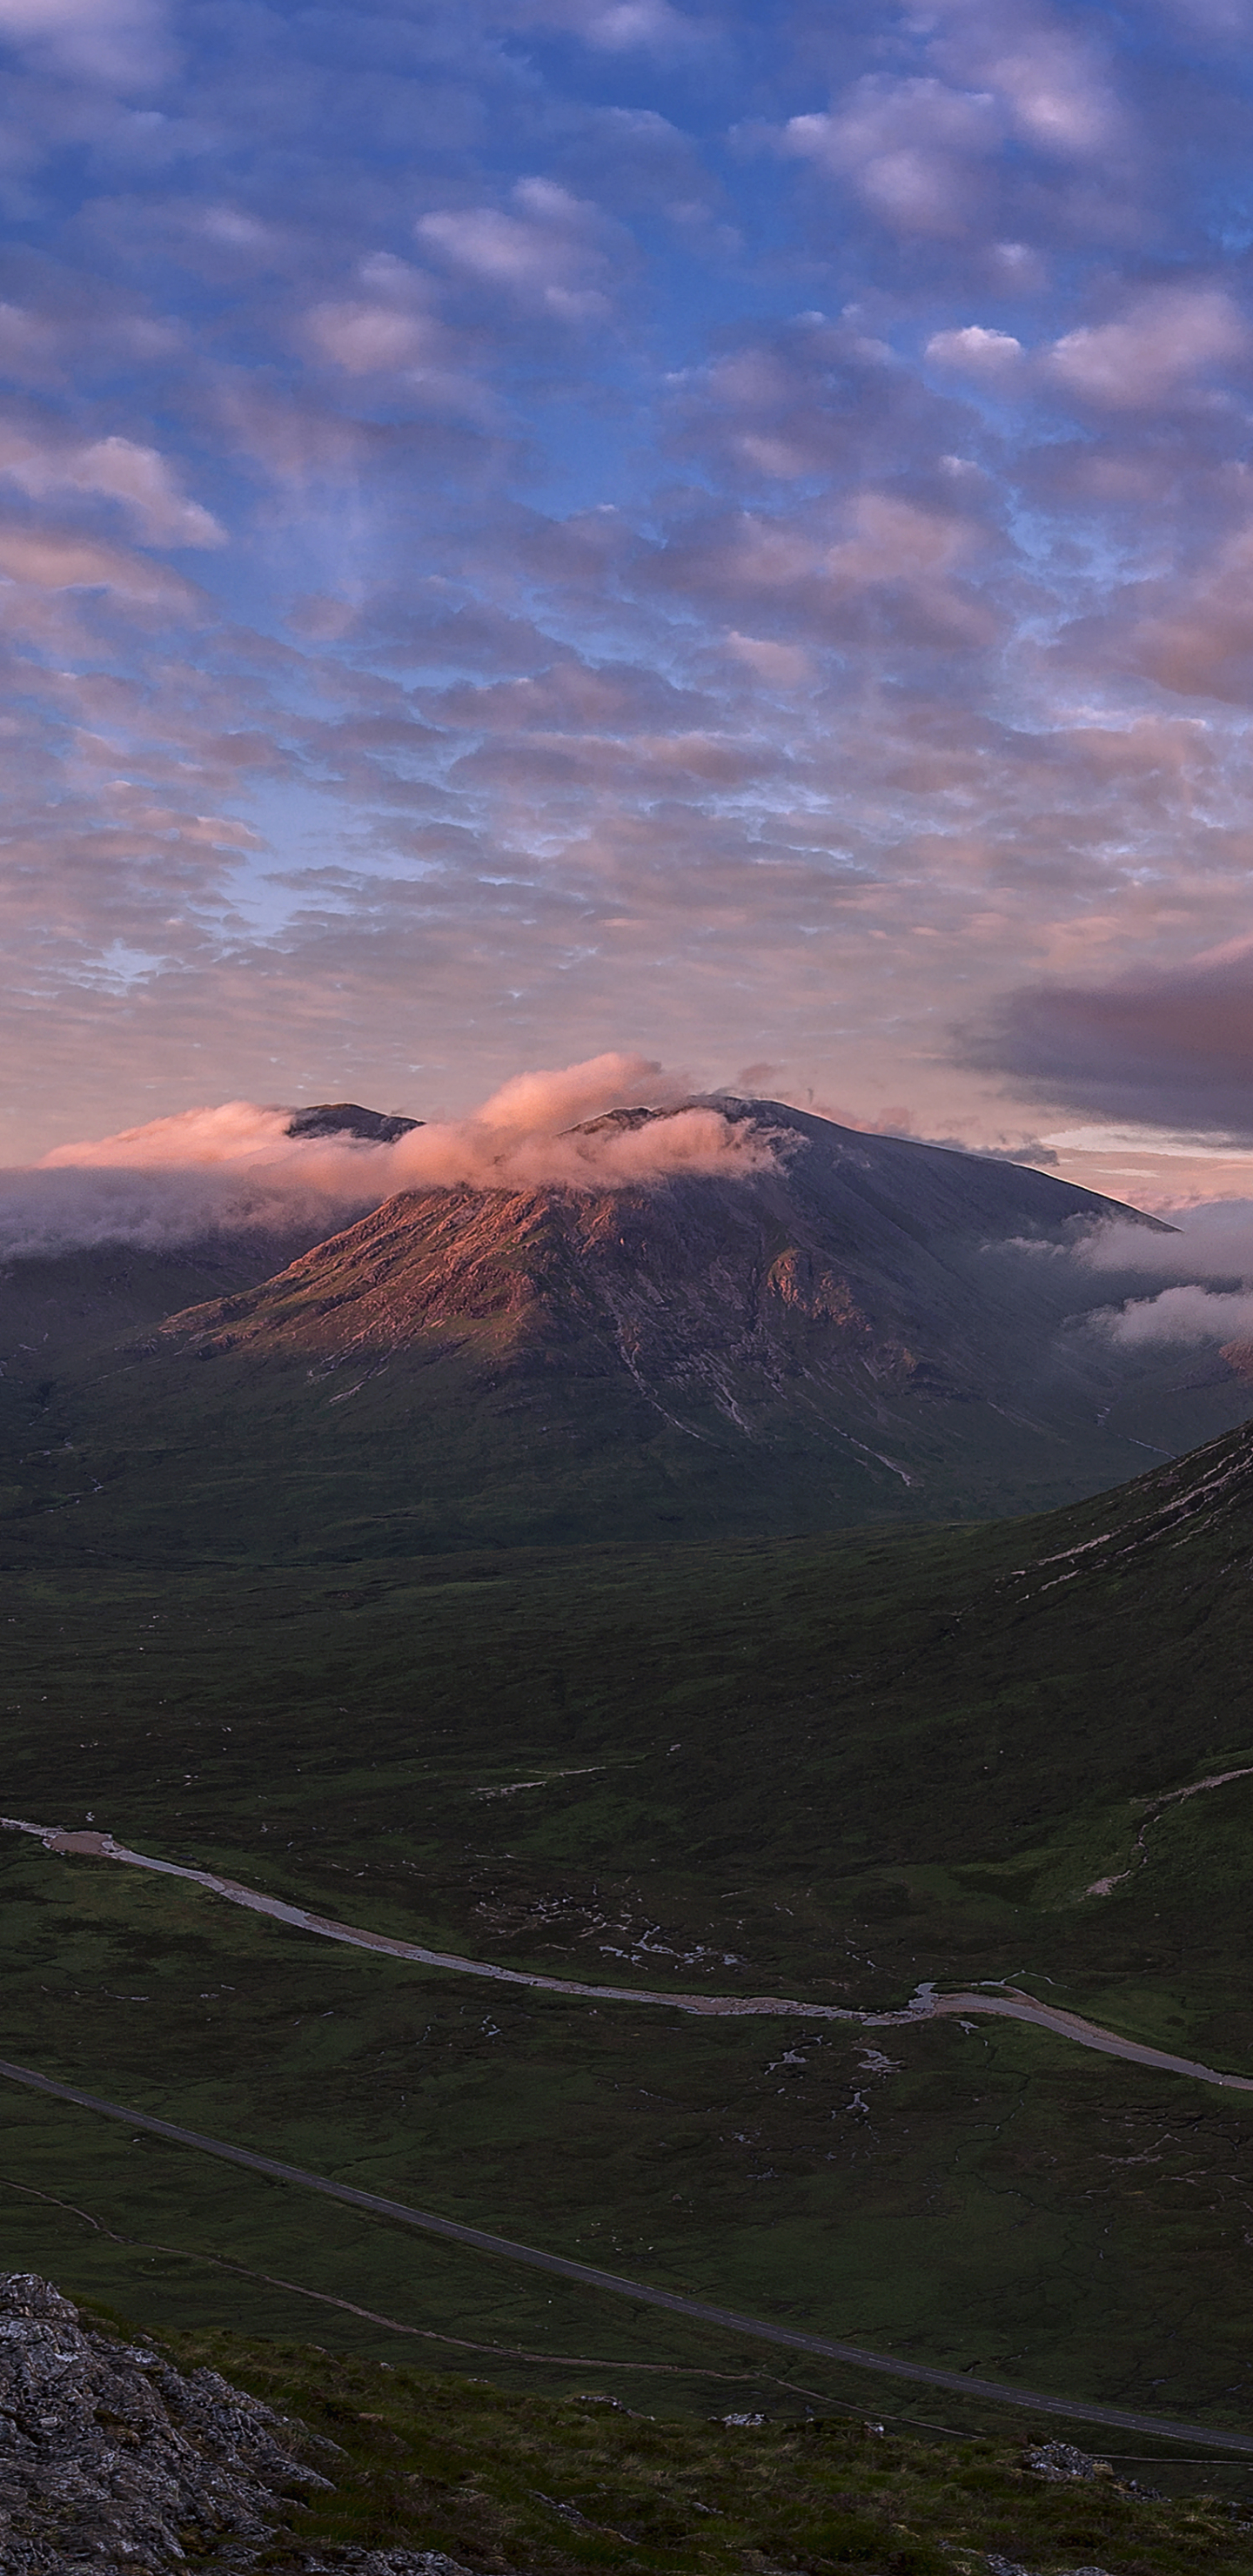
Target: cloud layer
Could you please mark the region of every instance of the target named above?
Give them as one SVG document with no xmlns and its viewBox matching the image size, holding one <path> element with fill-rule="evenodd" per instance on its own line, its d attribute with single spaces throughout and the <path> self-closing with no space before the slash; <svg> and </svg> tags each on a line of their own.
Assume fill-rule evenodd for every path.
<svg viewBox="0 0 1253 2576">
<path fill-rule="evenodd" d="M 1242 939 L 1212 953 L 1149 972 L 1080 984 L 1044 983 L 1014 992 L 982 1031 L 967 1034 L 969 1059 L 995 1066 L 1012 1076 L 1021 1091 L 1115 1117 L 1155 1120 L 1244 1143 L 1253 1142 L 1253 939 Z"/>
<path fill-rule="evenodd" d="M 1065 0 L 940 0 L 926 12 L 724 0 L 413 0 L 378 10 L 207 9 L 200 0 L 0 0 L 0 624 L 5 1158 L 228 1096 L 426 1098 L 455 1124 L 519 1062 L 594 1057 L 624 1028 L 711 1090 L 740 1062 L 770 1060 L 780 1087 L 995 1148 L 1074 1108 L 1247 1136 L 1242 944 L 1250 939 L 1246 732 L 1253 687 L 1253 326 L 1244 207 L 1253 116 L 1246 11 L 1152 0 L 1124 19 Z"/>
<path fill-rule="evenodd" d="M 223 1232 L 261 1231 L 279 1235 L 304 1227 L 325 1234 L 403 1191 L 456 1186 L 516 1190 L 554 1184 L 580 1189 L 623 1187 L 697 1172 L 736 1179 L 771 1166 L 775 1149 L 767 1132 L 729 1119 L 714 1106 L 690 1105 L 689 1085 L 648 1058 L 615 1053 L 575 1065 L 515 1075 L 465 1120 L 429 1122 L 389 1143 L 288 1134 L 292 1111 L 238 1100 L 157 1120 L 140 1127 L 56 1148 L 36 1167 L 0 1174 L 0 1261 L 56 1256 L 111 1243 L 157 1252 Z M 645 1123 L 614 1125 L 609 1112 L 641 1106 L 664 1113 Z"/>
<path fill-rule="evenodd" d="M 1191 1348 L 1243 1342 L 1253 1335 L 1253 1198 L 1219 1200 L 1170 1211 L 1175 1232 L 1150 1234 L 1130 1224 L 1111 1223 L 1092 1230 L 1074 1257 L 1098 1279 L 1113 1273 L 1138 1277 L 1141 1289 L 1093 1311 L 1091 1326 L 1121 1346 L 1131 1348 L 1160 1344 Z"/>
</svg>

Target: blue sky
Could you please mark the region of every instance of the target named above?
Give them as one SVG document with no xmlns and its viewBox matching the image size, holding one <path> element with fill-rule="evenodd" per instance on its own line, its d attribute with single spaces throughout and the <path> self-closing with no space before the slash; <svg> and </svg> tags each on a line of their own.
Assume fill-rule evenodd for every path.
<svg viewBox="0 0 1253 2576">
<path fill-rule="evenodd" d="M 1253 923 L 1247 734 L 1253 663 L 1251 21 L 1246 0 L 1146 0 L 1128 10 L 949 0 L 932 7 L 672 6 L 670 0 L 470 0 L 458 7 L 201 0 L 0 0 L 0 539 L 7 1159 L 213 1100 L 354 1097 L 420 1114 L 460 1112 L 520 1067 L 637 1048 L 710 1083 L 772 1089 L 867 1124 L 1125 1163 L 1253 1144 Z"/>
</svg>

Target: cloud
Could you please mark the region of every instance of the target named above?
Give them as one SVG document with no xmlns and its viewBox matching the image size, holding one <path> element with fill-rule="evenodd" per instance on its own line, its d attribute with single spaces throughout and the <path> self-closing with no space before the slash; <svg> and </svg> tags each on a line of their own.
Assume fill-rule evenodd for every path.
<svg viewBox="0 0 1253 2576">
<path fill-rule="evenodd" d="M 1169 1206 L 1160 1212 L 1174 1231 L 1159 1233 L 1116 1220 L 1098 1226 L 1086 1237 L 1077 1254 L 1087 1267 L 1100 1271 L 1127 1271 L 1188 1284 L 1223 1283 L 1228 1292 L 1245 1283 L 1253 1288 L 1253 1201 L 1239 1198 L 1213 1201 L 1183 1208 Z"/>
<path fill-rule="evenodd" d="M 687 52 L 707 41 L 707 27 L 671 6 L 669 0 L 514 0 L 509 15 L 516 24 L 542 26 L 571 34 L 591 49 L 612 55 L 643 51 L 664 57 Z"/>
<path fill-rule="evenodd" d="M 389 379 L 419 389 L 429 401 L 488 414 L 493 402 L 467 368 L 465 343 L 436 310 L 436 292 L 430 275 L 388 252 L 373 252 L 359 262 L 352 293 L 319 301 L 305 310 L 296 329 L 299 343 L 351 379 Z"/>
<path fill-rule="evenodd" d="M 1097 48 L 1041 9 L 957 1 L 913 22 L 920 69 L 906 75 L 869 71 L 839 94 L 829 111 L 792 116 L 776 138 L 783 152 L 809 160 L 850 186 L 871 213 L 900 235 L 961 239 L 1001 196 L 1021 193 L 1022 164 L 1035 159 L 1045 166 L 1025 192 L 1039 203 L 1042 183 L 1057 200 L 1057 166 L 1119 165 L 1130 143 L 1126 114 Z"/>
<path fill-rule="evenodd" d="M 145 559 L 68 531 L 8 525 L 0 525 L 0 578 L 48 591 L 77 589 L 114 591 L 139 602 L 164 602 L 186 608 L 195 595 L 179 577 Z"/>
<path fill-rule="evenodd" d="M 359 298 L 326 302 L 311 309 L 306 319 L 309 335 L 319 349 L 349 375 L 410 371 L 427 366 L 438 348 L 441 337 L 438 324 L 425 313 L 374 300 Z"/>
<path fill-rule="evenodd" d="M 158 451 L 115 434 L 81 445 L 66 444 L 9 422 L 0 422 L 0 472 L 34 499 L 53 493 L 77 492 L 120 505 L 131 518 L 141 539 L 157 546 L 205 548 L 225 543 L 225 532 L 209 512 L 183 492 L 176 472 Z"/>
<path fill-rule="evenodd" d="M 166 34 L 166 12 L 159 0 L 0 0 L 0 42 L 27 49 L 75 77 L 123 88 L 148 86 L 168 69 L 170 57 Z"/>
<path fill-rule="evenodd" d="M 740 662 L 746 665 L 767 688 L 787 691 L 803 685 L 814 673 L 810 656 L 799 647 L 743 634 L 733 629 L 726 636 L 727 650 Z"/>
<path fill-rule="evenodd" d="M 422 244 L 461 277 L 502 292 L 568 322 L 596 319 L 608 314 L 606 223 L 596 207 L 545 177 L 519 179 L 512 191 L 513 213 L 489 206 L 429 213 L 419 219 L 415 229 Z"/>
<path fill-rule="evenodd" d="M 1010 134 L 1047 156 L 1080 163 L 1112 155 L 1127 141 L 1127 115 L 1099 42 L 1028 0 L 960 1 L 939 11 L 933 51 L 948 72 L 996 98 Z"/>
<path fill-rule="evenodd" d="M 648 568 L 657 587 L 677 591 L 690 602 L 736 607 L 745 620 L 784 616 L 800 636 L 845 644 L 894 643 L 903 649 L 972 647 L 992 641 L 996 620 L 971 579 L 986 537 L 983 528 L 957 511 L 925 506 L 902 494 L 871 489 L 850 494 L 839 512 L 814 511 L 806 517 L 753 510 L 699 518 L 678 530 Z"/>
<path fill-rule="evenodd" d="M 1211 285 L 1160 288 L 1134 299 L 1120 318 L 1070 331 L 1055 342 L 1046 362 L 1048 375 L 1069 395 L 1100 409 L 1135 410 L 1153 408 L 1192 391 L 1199 376 L 1247 355 L 1251 334 L 1245 317 L 1225 290 Z"/>
<path fill-rule="evenodd" d="M 1198 1285 L 1174 1286 L 1149 1299 L 1131 1300 L 1118 1309 L 1101 1310 L 1088 1319 L 1090 1326 L 1121 1346 L 1134 1348 L 1154 1344 L 1193 1345 L 1247 1340 L 1253 1333 L 1253 1293 L 1216 1293 Z"/>
<path fill-rule="evenodd" d="M 1200 562 L 1133 595 L 1132 614 L 1111 623 L 1108 652 L 1168 690 L 1186 697 L 1209 697 L 1246 709 L 1253 698 L 1253 523 L 1246 521 L 1221 533 Z"/>
<path fill-rule="evenodd" d="M 934 362 L 998 383 L 1021 364 L 1024 354 L 1022 344 L 1014 335 L 977 325 L 968 325 L 934 334 L 926 344 L 926 356 Z"/>
<path fill-rule="evenodd" d="M 39 381 L 56 369 L 61 337 L 56 325 L 46 316 L 4 299 L 0 304 L 0 365 L 6 374 L 23 381 Z"/>
<path fill-rule="evenodd" d="M 1021 987 L 1006 998 L 981 1030 L 967 1030 L 959 1042 L 961 1061 L 1002 1072 L 1032 1095 L 1109 1115 L 1245 1141 L 1253 1140 L 1253 939 L 1242 939 L 1180 965 L 1089 984 L 1048 983 Z"/>
<path fill-rule="evenodd" d="M 1214 398 L 1205 385 L 1210 374 L 1246 358 L 1253 340 L 1246 317 L 1225 288 L 1202 284 L 1154 288 L 1129 300 L 1122 313 L 1104 322 L 1076 327 L 1036 354 L 1031 363 L 1035 382 L 1087 409 L 1110 412 L 1152 412 L 1170 404 Z M 934 333 L 926 344 L 926 358 L 949 370 L 1002 386 L 1023 375 L 1029 355 L 1017 335 L 975 323 Z"/>
<path fill-rule="evenodd" d="M 959 91 L 928 75 L 902 80 L 874 74 L 863 77 L 836 111 L 793 116 L 782 131 L 781 147 L 787 154 L 811 161 L 832 176 L 848 179 L 870 209 L 899 232 L 944 235 L 965 233 L 980 203 L 981 166 L 995 153 L 1002 135 L 995 101 L 985 93 Z"/>
<path fill-rule="evenodd" d="M 1253 1334 L 1253 1200 L 1241 1198 L 1158 1208 L 1164 1231 L 1116 1218 L 1092 1226 L 1062 1253 L 1046 1252 L 1045 1258 L 1060 1258 L 1088 1276 L 1118 1275 L 1123 1285 L 1169 1282 L 1148 1292 L 1125 1295 L 1119 1304 L 1090 1308 L 1085 1326 L 1126 1349 L 1160 1345 L 1245 1344 Z M 1250 1353 L 1241 1353 L 1241 1373 L 1248 1369 Z"/>
<path fill-rule="evenodd" d="M 316 1227 L 329 1231 L 404 1191 L 459 1186 L 515 1190 L 560 1186 L 586 1190 L 645 1185 L 689 1173 L 739 1178 L 772 1165 L 775 1150 L 770 1136 L 708 1104 L 691 1103 L 688 1081 L 641 1056 L 613 1052 L 571 1066 L 521 1073 L 496 1090 L 469 1119 L 421 1125 L 391 1144 L 287 1134 L 292 1111 L 238 1100 L 174 1115 L 109 1136 L 56 1147 L 39 1165 L 0 1175 L 0 1258 L 9 1261 L 122 1242 L 154 1251 L 217 1233 Z M 613 1111 L 640 1108 L 659 1114 L 639 1123 L 613 1123 Z M 602 1118 L 608 1122 L 588 1134 L 569 1131 Z"/>
</svg>

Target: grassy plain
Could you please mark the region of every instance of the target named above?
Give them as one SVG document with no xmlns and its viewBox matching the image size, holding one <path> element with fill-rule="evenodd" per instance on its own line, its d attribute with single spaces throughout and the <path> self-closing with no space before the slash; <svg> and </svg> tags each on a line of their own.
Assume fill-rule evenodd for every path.
<svg viewBox="0 0 1253 2576">
<path fill-rule="evenodd" d="M 1253 2066 L 1253 2017 L 1244 1986 L 1251 1781 L 1153 1809 L 1166 1792 L 1253 1759 L 1246 1648 L 1253 1509 L 1246 1433 L 1216 1454 L 1038 1524 L 685 1549 L 508 1550 L 321 1568 L 26 1572 L 7 1580 L 4 1812 L 71 1827 L 93 1822 L 145 1850 L 226 1872 L 360 1924 L 501 1962 L 594 1980 L 891 2008 L 919 1983 L 1009 1978 L 1131 2034 L 1243 2072 Z M 699 2022 L 652 2005 L 587 2005 L 342 1950 L 174 1883 L 3 1836 L 9 2056 L 120 2101 L 536 2244 L 922 2361 L 1232 2426 L 1248 2426 L 1247 2247 L 1253 2228 L 1253 2100 L 1120 2064 L 1004 2022 L 868 2032 L 803 2021 Z M 665 2403 L 703 2408 L 701 2370 L 762 2373 L 763 2355 L 464 2253 L 398 2240 L 393 2230 L 62 2109 L 4 2095 L 0 2229 L 7 2254 L 165 2327 L 195 2315 L 252 2333 L 307 2336 L 394 2358 L 400 2326 L 498 2347 L 481 2366 L 517 2384 L 568 2385 L 565 2364 L 509 2361 L 500 2346 L 630 2366 L 666 2364 Z M 887 2386 L 805 2367 L 816 2388 L 881 2412 Z M 1104 1899 L 1082 1891 L 1138 1859 L 1138 1866 Z"/>
</svg>

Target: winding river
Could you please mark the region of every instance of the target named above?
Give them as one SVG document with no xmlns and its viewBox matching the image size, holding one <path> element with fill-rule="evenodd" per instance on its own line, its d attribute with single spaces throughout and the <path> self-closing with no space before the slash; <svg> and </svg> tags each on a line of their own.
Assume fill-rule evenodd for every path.
<svg viewBox="0 0 1253 2576">
<path fill-rule="evenodd" d="M 345 1923 L 298 1906 L 220 1874 L 156 1858 L 119 1843 L 106 1831 L 74 1831 L 11 1817 L 0 1817 L 0 1829 L 32 1836 L 53 1856 L 103 1859 L 187 1882 L 214 1896 L 318 1937 L 445 1972 L 586 2000 L 595 2004 L 627 2003 L 713 2018 L 790 2017 L 812 2022 L 841 2022 L 867 2029 L 900 2028 L 942 2018 L 998 2017 L 1034 2025 L 1077 2046 L 1214 2086 L 1253 2094 L 1253 2077 L 1222 2070 L 1137 2041 L 1005 1984 L 940 1994 L 931 1983 L 922 1983 L 904 2008 L 878 2012 L 781 1997 L 706 1994 L 575 1981 L 449 1953 Z"/>
</svg>

